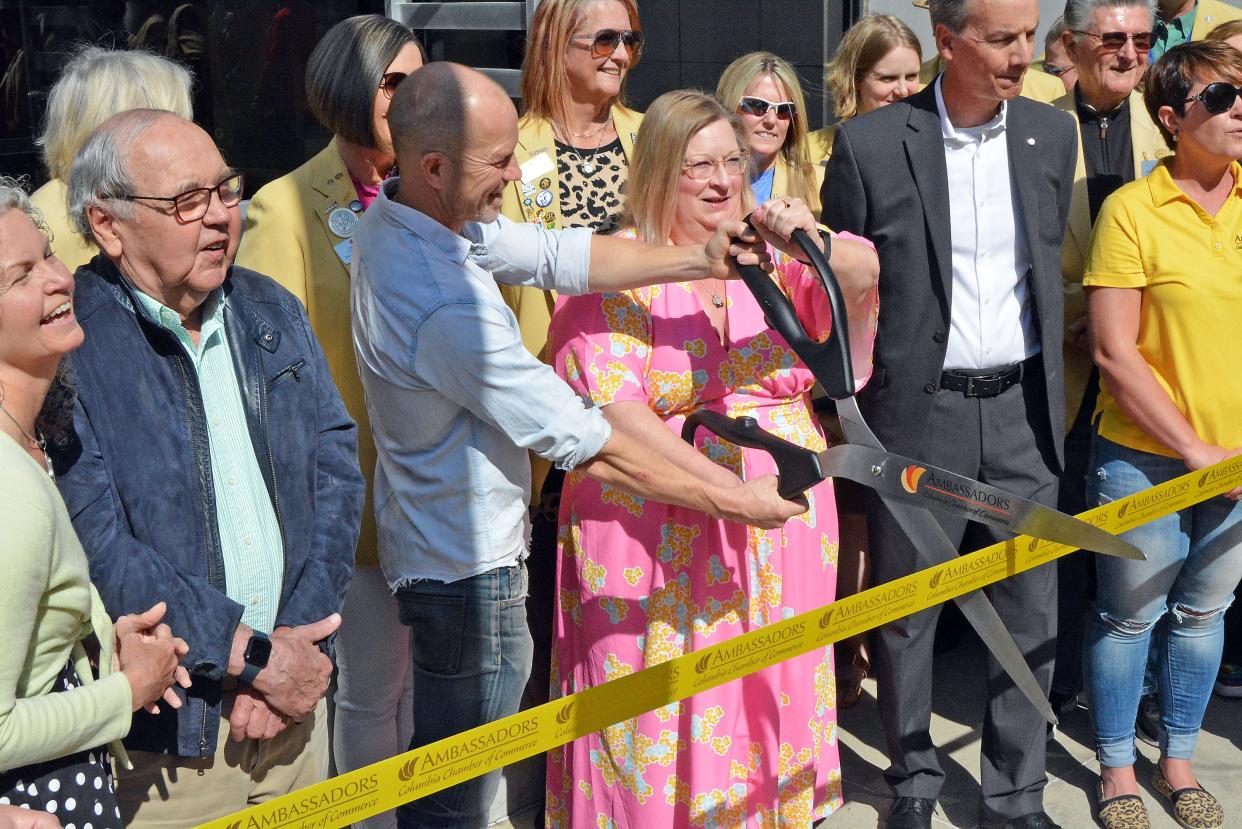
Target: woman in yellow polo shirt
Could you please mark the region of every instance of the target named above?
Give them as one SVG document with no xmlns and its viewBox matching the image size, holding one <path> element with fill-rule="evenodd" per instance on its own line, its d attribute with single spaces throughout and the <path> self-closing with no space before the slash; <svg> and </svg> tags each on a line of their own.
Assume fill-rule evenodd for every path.
<svg viewBox="0 0 1242 829">
<path fill-rule="evenodd" d="M 1104 202 L 1095 227 L 1084 276 L 1093 349 L 1102 380 L 1089 485 L 1098 504 L 1115 500 L 1242 452 L 1242 383 L 1237 374 L 1235 341 L 1242 312 L 1242 156 L 1242 54 L 1225 44 L 1201 42 L 1172 47 L 1146 75 L 1145 103 L 1176 155 L 1161 161 L 1149 176 L 1120 188 Z M 1152 636 L 1157 638 L 1162 753 L 1152 787 L 1170 803 L 1180 826 L 1201 829 L 1225 824 L 1220 804 L 1199 786 L 1190 763 L 1221 658 L 1224 612 L 1242 575 L 1241 488 L 1126 532 L 1124 536 L 1147 554 L 1146 562 L 1097 557 L 1098 597 L 1085 648 L 1094 735 L 1101 767 L 1100 820 L 1107 829 L 1148 826 L 1135 775 L 1134 725 Z"/>
<path fill-rule="evenodd" d="M 376 455 L 355 360 L 350 329 L 349 273 L 353 233 L 359 216 L 369 206 L 397 162 L 386 120 L 391 99 L 400 81 L 426 62 L 422 49 L 408 28 L 380 15 L 358 15 L 335 24 L 313 50 L 306 69 L 306 95 L 315 116 L 334 136 L 323 150 L 300 167 L 260 189 L 251 200 L 236 262 L 273 278 L 301 299 L 348 411 L 358 425 L 360 466 L 369 484 L 353 578 L 342 613 L 343 620 L 337 639 L 338 672 L 333 747 L 336 767 L 344 773 L 406 750 L 412 731 L 412 683 L 408 629 L 398 621 L 396 604 L 379 567 L 371 492 Z M 396 827 L 395 817 L 390 812 L 355 824 L 366 829 Z"/>
</svg>

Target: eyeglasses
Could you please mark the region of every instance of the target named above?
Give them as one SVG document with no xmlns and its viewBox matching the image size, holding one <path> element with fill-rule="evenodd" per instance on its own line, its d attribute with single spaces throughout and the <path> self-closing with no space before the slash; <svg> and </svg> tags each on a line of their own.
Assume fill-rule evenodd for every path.
<svg viewBox="0 0 1242 829">
<path fill-rule="evenodd" d="M 745 172 L 748 166 L 748 153 L 739 153 L 720 160 L 710 160 L 706 159 L 689 162 L 683 162 L 682 167 L 683 173 L 693 180 L 701 181 L 711 178 L 714 174 L 717 167 L 722 167 L 728 176 L 737 176 Z"/>
<path fill-rule="evenodd" d="M 408 73 L 400 72 L 391 72 L 383 75 L 379 87 L 388 99 L 392 99 L 400 83 L 406 79 Z"/>
<path fill-rule="evenodd" d="M 1075 67 L 1071 66 L 1061 66 L 1045 62 L 1043 66 L 1043 71 L 1055 77 L 1060 77 Z"/>
<path fill-rule="evenodd" d="M 762 98 L 751 96 L 745 96 L 739 101 L 738 110 L 746 114 L 762 118 L 771 109 L 775 109 L 777 117 L 781 119 L 790 119 L 797 113 L 797 105 L 791 101 L 773 102 Z"/>
<path fill-rule="evenodd" d="M 172 203 L 177 219 L 184 224 L 199 220 L 205 215 L 209 207 L 212 193 L 216 193 L 224 207 L 229 208 L 236 206 L 241 200 L 244 181 L 244 175 L 239 173 L 232 175 L 213 186 L 191 189 L 171 197 L 151 196 L 132 194 L 116 197 L 126 201 L 152 200 Z"/>
<path fill-rule="evenodd" d="M 1231 109 L 1236 98 L 1242 97 L 1242 86 L 1236 87 L 1226 82 L 1214 82 L 1207 85 L 1200 93 L 1187 99 L 1183 103 L 1189 103 L 1196 100 L 1200 101 L 1207 112 L 1214 115 L 1223 113 Z"/>
<path fill-rule="evenodd" d="M 1133 34 L 1117 31 L 1097 33 L 1080 30 L 1071 30 L 1075 33 L 1092 37 L 1100 41 L 1101 48 L 1106 51 L 1112 52 L 1121 50 L 1128 41 L 1133 41 L 1134 47 L 1137 52 L 1146 52 L 1151 49 L 1154 39 L 1154 32 L 1141 32 Z"/>
<path fill-rule="evenodd" d="M 638 53 L 641 49 L 645 41 L 643 32 L 634 30 L 600 29 L 597 33 L 572 36 L 571 40 L 578 41 L 590 41 L 590 48 L 593 56 L 597 58 L 605 58 L 609 57 L 623 44 L 631 55 Z"/>
</svg>

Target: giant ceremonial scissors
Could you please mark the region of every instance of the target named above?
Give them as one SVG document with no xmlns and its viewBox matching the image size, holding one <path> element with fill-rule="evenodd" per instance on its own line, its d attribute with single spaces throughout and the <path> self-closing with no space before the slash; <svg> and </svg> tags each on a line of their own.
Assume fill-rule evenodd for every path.
<svg viewBox="0 0 1242 829">
<path fill-rule="evenodd" d="M 1007 531 L 1119 557 L 1143 560 L 1141 551 L 1107 531 L 1017 495 L 953 472 L 887 452 L 867 425 L 856 403 L 845 301 L 828 261 L 831 239 L 826 236 L 824 253 L 804 230 L 794 230 L 793 239 L 803 251 L 827 293 L 833 321 L 828 339 L 819 344 L 807 334 L 788 298 L 770 276 L 757 266 L 737 265 L 740 276 L 760 304 L 769 325 L 783 336 L 835 403 L 847 442 L 817 453 L 764 431 L 749 417 L 732 418 L 718 412 L 698 411 L 687 417 L 681 434 L 690 443 L 700 425 L 735 444 L 769 451 L 777 465 L 780 496 L 792 499 L 829 477 L 842 477 L 874 489 L 917 551 L 921 568 L 953 560 L 959 553 L 930 510 L 952 513 Z M 964 615 L 1015 684 L 1048 722 L 1057 721 L 1046 697 L 1009 632 L 986 596 L 977 590 L 954 599 Z"/>
</svg>

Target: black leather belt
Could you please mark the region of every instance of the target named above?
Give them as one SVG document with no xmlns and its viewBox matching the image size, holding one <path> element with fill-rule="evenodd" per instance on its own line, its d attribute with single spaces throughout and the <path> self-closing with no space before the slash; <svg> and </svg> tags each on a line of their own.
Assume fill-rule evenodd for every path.
<svg viewBox="0 0 1242 829">
<path fill-rule="evenodd" d="M 974 370 L 945 370 L 940 377 L 940 388 L 962 393 L 966 398 L 985 398 L 997 396 L 1018 383 L 1023 377 L 1024 363 L 1016 363 L 1004 367 Z"/>
</svg>

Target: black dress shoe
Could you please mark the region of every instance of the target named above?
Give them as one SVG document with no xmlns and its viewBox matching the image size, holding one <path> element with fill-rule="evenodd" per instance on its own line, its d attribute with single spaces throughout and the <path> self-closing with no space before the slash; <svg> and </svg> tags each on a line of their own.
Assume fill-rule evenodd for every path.
<svg viewBox="0 0 1242 829">
<path fill-rule="evenodd" d="M 897 797 L 894 803 L 885 824 L 885 829 L 930 829 L 935 806 L 935 800 L 927 798 L 907 797 Z"/>
<path fill-rule="evenodd" d="M 1062 829 L 1044 811 L 1040 811 L 1015 818 L 996 818 L 981 821 L 980 829 Z"/>
</svg>

